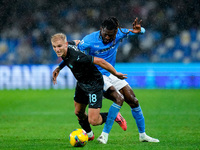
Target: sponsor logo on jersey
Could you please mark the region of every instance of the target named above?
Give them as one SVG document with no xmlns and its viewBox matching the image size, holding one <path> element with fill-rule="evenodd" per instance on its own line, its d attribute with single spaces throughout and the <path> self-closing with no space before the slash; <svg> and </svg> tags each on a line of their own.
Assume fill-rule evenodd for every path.
<svg viewBox="0 0 200 150">
<path fill-rule="evenodd" d="M 70 63 L 69 66 L 70 68 L 74 68 L 73 67 Z"/>
<path fill-rule="evenodd" d="M 114 45 L 113 45 L 108 48 L 95 51 L 95 54 L 98 54 L 103 53 L 110 50 L 116 46 Z"/>
</svg>

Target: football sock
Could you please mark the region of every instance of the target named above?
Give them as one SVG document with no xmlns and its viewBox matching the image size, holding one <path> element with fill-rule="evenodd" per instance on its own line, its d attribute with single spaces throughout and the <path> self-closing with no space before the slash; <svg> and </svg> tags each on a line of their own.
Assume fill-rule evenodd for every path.
<svg viewBox="0 0 200 150">
<path fill-rule="evenodd" d="M 102 124 L 106 122 L 108 114 L 109 113 L 100 113 L 100 115 L 101 115 L 103 120 Z"/>
<path fill-rule="evenodd" d="M 119 111 L 121 107 L 122 106 L 120 106 L 115 103 L 113 103 L 110 108 L 108 114 L 106 122 L 104 126 L 103 131 L 104 132 L 109 134 L 110 131 L 113 125 L 115 118 L 116 118 Z"/>
<path fill-rule="evenodd" d="M 131 108 L 132 114 L 135 119 L 139 132 L 140 133 L 144 133 L 145 131 L 145 123 L 143 114 L 140 106 L 139 106 L 135 108 Z"/>
<path fill-rule="evenodd" d="M 92 131 L 92 130 L 89 123 L 88 118 L 88 117 L 84 120 L 79 120 L 79 123 L 82 128 L 83 129 L 88 133 Z"/>
<path fill-rule="evenodd" d="M 93 135 L 93 131 L 89 131 L 91 132 L 87 132 L 88 137 L 92 137 Z"/>
</svg>

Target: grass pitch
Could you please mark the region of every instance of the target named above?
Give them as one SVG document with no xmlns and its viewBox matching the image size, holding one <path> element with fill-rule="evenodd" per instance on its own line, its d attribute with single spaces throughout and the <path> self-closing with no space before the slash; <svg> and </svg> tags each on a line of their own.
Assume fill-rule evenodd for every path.
<svg viewBox="0 0 200 150">
<path fill-rule="evenodd" d="M 0 149 L 5 150 L 69 150 L 67 149 L 103 150 L 108 149 L 113 150 L 117 149 L 122 150 L 144 150 L 148 149 L 153 150 L 169 150 L 188 149 L 195 150 L 200 149 L 200 89 L 168 90 L 135 89 L 134 91 L 138 98 L 144 114 L 146 126 L 146 133 L 151 136 L 159 139 L 161 143 L 141 143 L 138 139 L 138 133 L 135 121 L 132 117 L 129 106 L 125 103 L 124 104 L 120 111 L 127 121 L 127 131 L 123 131 L 115 122 L 109 136 L 108 144 L 104 145 L 98 143 L 97 138 L 100 134 L 104 126 L 93 126 L 92 128 L 95 134 L 95 140 L 88 143 L 84 148 L 75 148 L 70 145 L 69 140 L 69 135 L 72 130 L 80 127 L 74 113 L 74 107 L 73 100 L 74 90 L 51 90 L 6 90 L 0 91 Z M 103 102 L 102 112 L 108 111 L 109 108 L 112 103 L 111 101 L 105 99 Z"/>
</svg>

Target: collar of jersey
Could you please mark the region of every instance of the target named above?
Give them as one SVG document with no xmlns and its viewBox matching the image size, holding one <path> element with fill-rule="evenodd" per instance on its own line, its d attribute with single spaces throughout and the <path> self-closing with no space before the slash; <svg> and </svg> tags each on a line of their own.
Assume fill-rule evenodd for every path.
<svg viewBox="0 0 200 150">
<path fill-rule="evenodd" d="M 99 33 L 99 38 L 97 38 L 101 41 L 103 41 L 100 30 Z"/>
<path fill-rule="evenodd" d="M 66 57 L 62 57 L 63 61 L 65 59 L 68 59 L 70 56 L 69 48 L 68 48 Z"/>
</svg>

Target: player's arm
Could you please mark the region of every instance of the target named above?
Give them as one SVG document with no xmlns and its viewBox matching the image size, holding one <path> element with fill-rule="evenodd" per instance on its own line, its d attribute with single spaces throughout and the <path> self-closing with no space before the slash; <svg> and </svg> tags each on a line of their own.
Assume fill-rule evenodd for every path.
<svg viewBox="0 0 200 150">
<path fill-rule="evenodd" d="M 66 62 L 62 61 L 61 62 L 56 68 L 53 72 L 53 76 L 52 74 L 53 78 L 53 83 L 54 85 L 57 84 L 57 76 L 58 76 L 61 69 L 65 67 L 65 63 Z"/>
<path fill-rule="evenodd" d="M 126 75 L 128 74 L 123 74 L 119 72 L 117 72 L 113 66 L 109 63 L 103 59 L 102 58 L 94 57 L 93 58 L 93 63 L 100 66 L 101 67 L 105 69 L 120 79 L 126 79 L 127 78 Z"/>
<path fill-rule="evenodd" d="M 74 41 L 76 46 L 80 43 L 80 40 L 72 40 Z"/>
<path fill-rule="evenodd" d="M 57 84 L 57 77 L 59 74 L 60 70 L 59 65 L 53 72 L 53 76 L 52 74 L 53 78 L 53 83 L 54 85 Z"/>
</svg>

